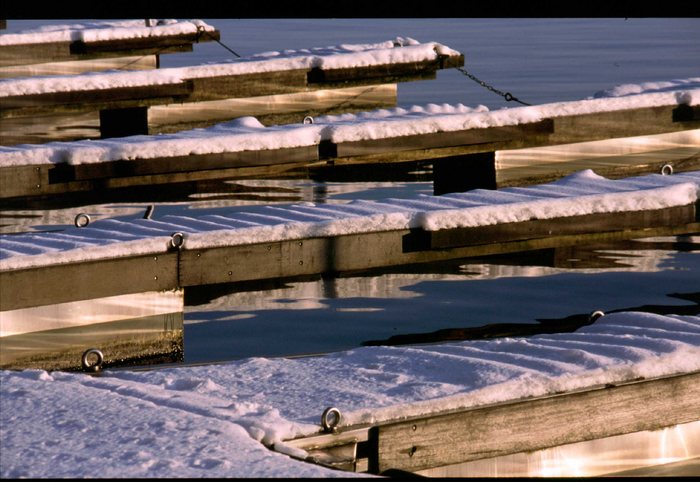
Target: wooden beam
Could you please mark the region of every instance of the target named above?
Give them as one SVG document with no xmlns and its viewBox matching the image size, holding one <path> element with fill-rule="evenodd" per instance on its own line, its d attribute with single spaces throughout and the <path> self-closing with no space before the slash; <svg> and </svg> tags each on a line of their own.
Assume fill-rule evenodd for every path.
<svg viewBox="0 0 700 482">
<path fill-rule="evenodd" d="M 334 147 L 326 146 L 327 152 L 332 152 L 334 158 L 359 157 L 390 152 L 395 153 L 403 151 L 422 151 L 430 149 L 473 145 L 484 146 L 490 143 L 524 139 L 535 139 L 540 140 L 540 136 L 547 136 L 554 131 L 554 123 L 550 118 L 539 122 L 518 125 L 468 129 L 458 131 L 442 132 L 357 141 L 335 143 Z M 484 150 L 479 148 L 479 152 L 488 151 L 488 147 Z"/>
<path fill-rule="evenodd" d="M 187 98 L 192 91 L 192 84 L 188 82 L 170 84 L 138 86 L 132 87 L 119 87 L 78 91 L 55 92 L 9 96 L 2 98 L 2 107 L 0 111 L 0 118 L 7 118 L 40 114 L 77 112 L 136 107 L 145 107 L 156 104 L 167 104 L 180 102 Z"/>
<path fill-rule="evenodd" d="M 0 49 L 0 68 L 5 67 L 43 63 L 89 60 L 99 58 L 112 58 L 133 56 L 152 55 L 192 51 L 194 43 L 220 40 L 219 30 L 202 34 L 196 33 L 189 33 L 137 38 L 126 38 L 86 42 L 82 41 L 68 41 L 7 45 Z"/>
<path fill-rule="evenodd" d="M 700 371 L 647 379 L 630 380 L 618 383 L 594 386 L 568 392 L 432 413 L 340 428 L 335 433 L 320 433 L 284 441 L 284 445 L 307 451 L 306 461 L 345 470 L 378 474 L 401 473 L 405 475 L 427 469 L 486 459 L 649 430 L 655 430 L 700 420 Z"/>
<path fill-rule="evenodd" d="M 376 459 L 369 462 L 370 470 L 379 473 L 389 469 L 413 471 L 504 455 L 537 450 L 565 444 L 654 429 L 700 420 L 700 372 L 607 385 L 575 392 L 421 417 L 379 425 L 376 430 L 377 448 Z"/>
<path fill-rule="evenodd" d="M 357 273 L 394 266 L 426 263 L 479 256 L 526 251 L 597 242 L 604 242 L 655 236 L 665 236 L 700 232 L 700 222 L 689 220 L 687 224 L 680 224 L 622 229 L 597 233 L 567 234 L 560 235 L 555 233 L 548 237 L 502 241 L 497 238 L 483 244 L 435 249 L 421 249 L 415 244 L 426 240 L 415 238 L 416 231 L 404 230 L 258 243 L 254 244 L 196 249 L 190 249 L 186 240 L 182 250 L 152 256 L 148 255 L 5 270 L 0 273 L 0 311 L 123 294 L 246 281 L 265 281 L 273 279 L 292 279 L 321 274 L 333 275 Z M 71 289 L 64 289 L 66 280 L 70 280 Z M 522 229 L 527 232 L 527 222 Z"/>
<path fill-rule="evenodd" d="M 4 311 L 81 300 L 87 300 L 125 294 L 170 290 L 178 287 L 177 276 L 178 263 L 177 252 L 149 255 L 73 263 L 58 264 L 6 271 L 0 272 L 0 311 Z"/>
<path fill-rule="evenodd" d="M 596 233 L 629 229 L 642 229 L 648 227 L 675 226 L 686 224 L 697 219 L 695 205 L 690 205 L 656 210 L 590 214 L 567 217 L 464 228 L 448 229 L 436 231 L 414 231 L 416 241 L 421 238 L 425 240 L 424 249 L 439 249 L 491 243 L 495 241 L 502 242 L 549 237 L 554 233 L 558 235 L 571 235 L 589 233 Z M 415 249 L 416 243 L 411 248 Z"/>
<path fill-rule="evenodd" d="M 278 175 L 288 169 L 315 162 L 318 158 L 318 151 L 314 145 L 301 147 L 269 150 L 227 152 L 196 155 L 113 161 L 73 165 L 66 163 L 36 166 L 11 166 L 0 168 L 0 199 L 46 196 L 87 191 L 102 192 L 106 190 L 151 185 L 181 183 L 214 178 L 267 176 Z"/>
</svg>

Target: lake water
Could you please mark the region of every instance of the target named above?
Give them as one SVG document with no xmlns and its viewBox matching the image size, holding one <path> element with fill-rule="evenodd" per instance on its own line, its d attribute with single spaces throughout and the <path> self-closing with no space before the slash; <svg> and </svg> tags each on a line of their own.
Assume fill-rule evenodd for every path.
<svg viewBox="0 0 700 482">
<path fill-rule="evenodd" d="M 697 314 L 700 301 L 700 237 L 684 236 L 625 242 L 602 246 L 583 246 L 475 260 L 465 260 L 371 273 L 355 277 L 324 278 L 250 286 L 220 286 L 194 289 L 186 293 L 185 334 L 185 361 L 202 362 L 253 356 L 297 355 L 347 349 L 399 335 L 425 334 L 445 329 L 464 329 L 508 323 L 551 327 L 586 318 L 590 312 L 638 309 L 667 313 Z M 465 69 L 489 84 L 530 104 L 584 99 L 599 91 L 623 84 L 661 81 L 700 76 L 700 19 L 270 19 L 250 20 L 203 19 L 221 31 L 221 43 L 242 56 L 262 52 L 389 40 L 399 36 L 442 43 L 465 54 Z M 95 218 L 113 216 L 140 217 L 151 204 L 157 213 L 225 206 L 241 209 L 254 204 L 303 201 L 332 202 L 432 193 L 432 184 L 418 176 L 411 182 L 317 182 L 306 180 L 237 181 L 220 184 L 225 194 L 216 189 L 198 193 L 163 190 L 123 202 L 90 201 L 26 206 L 0 206 L 0 223 L 3 234 L 31 229 L 58 229 L 71 224 L 77 212 L 89 211 Z M 484 105 L 492 109 L 515 106 L 454 70 L 439 71 L 436 80 L 398 84 L 398 106 L 434 103 Z M 229 60 L 236 57 L 219 43 L 208 42 L 195 45 L 194 52 L 161 56 L 161 67 L 180 66 Z M 7 32 L 38 26 L 46 22 L 9 20 Z M 504 333 L 505 327 L 494 327 L 492 334 Z"/>
</svg>

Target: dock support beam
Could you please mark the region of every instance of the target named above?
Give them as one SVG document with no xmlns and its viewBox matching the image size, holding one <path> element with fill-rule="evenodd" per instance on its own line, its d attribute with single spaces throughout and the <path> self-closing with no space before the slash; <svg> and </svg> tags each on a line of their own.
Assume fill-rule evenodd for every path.
<svg viewBox="0 0 700 482">
<path fill-rule="evenodd" d="M 433 187 L 434 195 L 439 195 L 456 192 L 463 192 L 478 188 L 485 189 L 496 189 L 495 152 L 483 152 L 485 153 L 466 154 L 447 157 L 433 160 Z"/>
<path fill-rule="evenodd" d="M 133 108 L 111 109 L 100 110 L 100 130 L 102 139 L 135 135 L 148 135 L 148 107 L 131 107 Z"/>
</svg>

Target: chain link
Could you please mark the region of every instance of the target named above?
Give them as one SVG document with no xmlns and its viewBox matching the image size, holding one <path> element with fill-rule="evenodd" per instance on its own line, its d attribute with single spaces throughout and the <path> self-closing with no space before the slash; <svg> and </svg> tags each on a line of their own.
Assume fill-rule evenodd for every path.
<svg viewBox="0 0 700 482">
<path fill-rule="evenodd" d="M 531 104 L 526 103 L 518 99 L 508 92 L 504 92 L 493 87 L 489 85 L 485 82 L 479 79 L 469 72 L 462 68 L 457 67 L 456 69 L 464 75 L 481 85 L 483 87 L 505 98 L 507 102 L 513 101 L 517 102 L 523 105 L 530 106 Z"/>
</svg>

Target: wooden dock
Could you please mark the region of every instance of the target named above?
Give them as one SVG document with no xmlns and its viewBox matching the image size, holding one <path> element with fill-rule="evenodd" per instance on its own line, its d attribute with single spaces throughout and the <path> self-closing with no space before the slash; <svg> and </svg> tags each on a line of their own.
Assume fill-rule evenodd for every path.
<svg viewBox="0 0 700 482">
<path fill-rule="evenodd" d="M 220 32 L 202 22 L 152 22 L 144 20 L 118 23 L 101 22 L 71 30 L 70 25 L 66 25 L 64 39 L 36 42 L 30 33 L 5 34 L 5 37 L 15 37 L 13 42 L 3 43 L 0 49 L 0 77 L 17 76 L 28 72 L 34 75 L 54 75 L 77 69 L 84 72 L 91 65 L 87 61 L 98 59 L 130 58 L 193 51 L 194 43 L 220 41 Z M 99 32 L 107 27 L 116 32 L 108 38 L 100 38 Z M 134 29 L 148 30 L 147 36 L 134 36 Z M 73 64 L 74 69 L 65 65 L 66 62 L 83 64 Z M 18 69 L 21 65 L 25 69 Z"/>
<path fill-rule="evenodd" d="M 602 440 L 612 437 L 662 429 L 688 423 L 697 423 L 700 419 L 700 373 L 692 373 L 597 386 L 565 393 L 401 418 L 357 426 L 339 426 L 335 431 L 319 429 L 318 434 L 285 441 L 281 444 L 306 451 L 308 455 L 305 460 L 342 470 L 388 475 L 413 474 L 432 476 L 529 476 L 526 465 L 515 457 L 554 447 Z M 281 446 L 280 451 L 290 453 Z"/>
<path fill-rule="evenodd" d="M 132 293 L 153 292 L 214 284 L 292 278 L 326 274 L 337 275 L 389 267 L 592 242 L 700 232 L 696 194 L 697 176 L 690 172 L 687 178 L 680 174 L 664 178 L 673 181 L 658 186 L 685 185 L 689 201 L 660 208 L 609 212 L 593 209 L 589 214 L 549 216 L 542 219 L 529 217 L 522 220 L 485 225 L 440 228 L 423 225 L 433 211 L 443 220 L 468 215 L 470 208 L 458 208 L 461 202 L 469 202 L 469 193 L 460 195 L 452 208 L 439 208 L 429 202 L 416 200 L 418 209 L 402 207 L 412 200 L 393 200 L 398 204 L 324 205 L 278 207 L 270 206 L 256 212 L 227 215 L 225 208 L 211 220 L 174 217 L 121 221 L 108 219 L 54 233 L 3 236 L 3 248 L 13 250 L 13 244 L 52 243 L 73 245 L 64 252 L 50 248 L 38 264 L 33 256 L 6 256 L 0 263 L 0 288 L 3 311 Z M 244 228 L 257 219 L 264 223 L 254 225 L 256 236 L 247 240 Z M 635 195 L 651 200 L 667 191 L 641 191 Z M 497 213 L 507 208 L 508 204 L 483 206 Z M 55 289 L 67 279 L 71 280 L 72 290 Z M 356 227 L 345 227 L 348 219 L 355 219 Z M 581 195 L 590 204 L 598 197 Z M 518 208 L 527 212 L 529 203 Z M 116 238 L 106 244 L 99 240 Z"/>
<path fill-rule="evenodd" d="M 538 184 L 593 167 L 598 174 L 612 179 L 646 173 L 680 173 L 700 170 L 700 105 L 691 103 L 697 96 L 668 93 L 568 102 L 494 111 L 442 112 L 385 119 L 365 116 L 351 123 L 312 117 L 323 112 L 358 112 L 365 101 L 373 106 L 396 103 L 396 83 L 434 78 L 438 70 L 463 66 L 465 56 L 442 45 L 394 42 L 375 45 L 370 63 L 353 64 L 357 50 L 294 54 L 281 59 L 252 57 L 231 63 L 160 70 L 157 61 L 141 70 L 56 76 L 38 88 L 32 76 L 0 79 L 0 121 L 4 130 L 0 153 L 0 202 L 5 206 L 63 202 L 72 195 L 120 196 L 133 190 L 244 178 L 336 178 L 371 171 L 376 181 L 407 166 L 428 166 L 437 194 Z M 139 248 L 123 252 L 91 246 L 69 250 L 61 257 L 34 264 L 24 256 L 0 260 L 0 313 L 18 320 L 33 316 L 19 311 L 140 294 L 175 292 L 196 286 L 351 273 L 396 266 L 592 242 L 700 232 L 696 198 L 683 205 L 624 212 L 594 212 L 476 226 L 429 229 L 417 223 L 348 232 L 319 231 L 291 237 L 278 237 L 276 228 L 252 242 L 225 241 L 208 244 L 196 228 L 149 219 L 142 228 L 169 226 L 160 236 L 132 240 Z M 83 63 L 188 50 L 199 40 L 219 40 L 217 30 L 196 28 L 188 32 L 122 41 L 64 41 L 49 45 L 30 60 L 23 58 L 41 46 L 21 44 L 2 52 L 0 68 L 30 68 L 32 62 L 50 68 L 66 63 L 78 72 Z M 633 139 L 641 136 L 670 136 L 682 147 L 673 159 L 635 156 L 534 164 L 504 161 L 499 155 L 529 148 L 577 145 L 614 139 Z M 101 139 L 16 145 L 23 137 L 13 135 L 14 125 L 29 126 L 63 115 L 96 117 Z M 171 110 L 224 109 L 231 116 L 264 114 L 268 120 L 306 115 L 291 123 L 251 125 L 249 116 L 213 126 L 179 132 L 182 120 Z M 85 229 L 77 225 L 63 233 L 46 233 L 47 238 L 70 244 L 101 225 L 97 222 Z M 198 126 L 226 120 L 225 113 L 190 120 Z M 171 310 L 143 317 L 158 324 L 175 316 Z M 3 251 L 12 252 L 12 243 L 21 243 L 22 235 L 2 237 Z M 159 129 L 170 130 L 169 134 L 151 135 L 155 111 L 160 111 Z M 334 107 L 315 102 L 324 96 L 343 105 Z M 375 129 L 381 122 L 390 122 L 399 129 Z M 57 289 L 71 279 L 72 290 Z M 311 219 L 325 216 L 320 212 L 307 212 Z M 267 143 L 251 140 L 261 134 Z"/>
<path fill-rule="evenodd" d="M 328 205 L 263 206 L 249 212 L 228 213 L 226 207 L 199 217 L 152 215 L 142 219 L 106 219 L 89 222 L 89 216 L 76 216 L 75 227 L 56 232 L 4 235 L 0 241 L 0 294 L 0 345 L 3 349 L 0 365 L 6 368 L 48 366 L 58 369 L 80 369 L 80 353 L 91 347 L 85 340 L 100 341 L 106 363 L 111 366 L 147 360 L 182 360 L 182 314 L 170 304 L 150 314 L 128 316 L 118 310 L 107 319 L 95 316 L 93 306 L 114 306 L 114 300 L 146 294 L 155 300 L 178 292 L 181 306 L 184 292 L 193 287 L 300 279 L 318 276 L 342 276 L 398 266 L 591 243 L 700 232 L 697 195 L 699 181 L 697 171 L 641 181 L 643 188 L 630 190 L 629 180 L 608 182 L 623 183 L 621 190 L 581 192 L 563 200 L 556 185 L 551 198 L 546 197 L 547 185 L 536 186 L 532 196 L 526 186 L 511 194 L 506 190 L 497 191 L 501 201 L 485 205 L 471 199 L 469 192 L 443 198 L 441 203 L 426 198 Z M 650 207 L 629 210 L 599 207 L 617 196 L 632 196 Z M 504 220 L 484 225 L 453 224 L 485 210 L 494 218 L 509 211 Z M 48 318 L 57 321 L 46 330 L 32 321 L 29 333 L 15 330 L 26 320 Z M 540 219 L 530 211 L 548 201 L 548 214 Z M 572 203 L 586 209 L 578 214 L 567 214 Z M 64 289 L 66 280 L 70 280 L 70 290 Z M 475 200 L 484 194 L 476 191 Z M 118 342 L 112 337 L 121 332 Z"/>
<path fill-rule="evenodd" d="M 151 158 L 113 158 L 103 162 L 79 164 L 70 162 L 71 152 L 57 144 L 17 147 L 28 154 L 50 147 L 68 161 L 3 164 L 3 157 L 18 155 L 10 151 L 0 152 L 0 200 L 36 198 L 84 192 L 99 193 L 146 186 L 191 183 L 203 180 L 296 177 L 319 179 L 342 177 L 343 172 L 372 169 L 386 173 L 387 167 L 431 163 L 435 195 L 478 188 L 496 188 L 549 181 L 592 165 L 598 173 L 607 177 L 620 177 L 661 171 L 667 165 L 676 173 L 700 168 L 700 107 L 670 106 L 624 109 L 571 116 L 555 116 L 529 123 L 438 132 L 416 135 L 345 142 L 333 139 L 333 125 L 324 125 L 331 134 L 305 146 L 273 149 L 241 150 L 235 144 L 229 151 L 178 154 Z M 497 153 L 525 148 L 564 145 L 637 136 L 650 136 L 669 133 L 684 134 L 686 151 L 670 161 L 659 156 L 643 159 L 633 156 L 622 156 L 595 161 L 577 160 L 547 164 L 541 163 L 514 167 L 497 160 Z M 68 145 L 74 151 L 95 149 L 99 144 L 84 141 Z M 308 130 L 311 126 L 299 124 L 287 126 L 286 134 Z M 158 138 L 142 138 L 146 143 Z M 229 135 L 237 135 L 233 128 Z"/>
<path fill-rule="evenodd" d="M 376 106 L 371 87 L 434 78 L 438 70 L 463 66 L 464 55 L 443 46 L 425 44 L 421 46 L 396 44 L 383 49 L 388 60 L 365 60 L 362 65 L 353 65 L 353 60 L 359 53 L 355 51 L 308 54 L 299 54 L 289 59 L 251 57 L 228 63 L 177 68 L 159 68 L 148 71 L 108 72 L 80 77 L 76 84 L 74 76 L 54 77 L 39 89 L 35 78 L 6 79 L 0 87 L 10 93 L 0 97 L 0 119 L 3 124 L 5 146 L 24 143 L 37 138 L 26 135 L 27 125 L 36 126 L 30 119 L 39 117 L 42 123 L 49 124 L 56 116 L 99 114 L 99 130 L 101 138 L 154 134 L 168 129 L 168 123 L 180 124 L 187 121 L 190 127 L 209 125 L 215 122 L 209 119 L 185 120 L 171 110 L 157 122 L 149 123 L 149 107 L 189 104 L 208 104 L 235 99 L 253 99 L 275 96 L 273 103 L 297 105 L 295 98 L 306 94 L 351 89 L 336 97 L 337 103 L 334 108 L 321 107 L 326 111 L 337 112 L 357 111 L 359 106 Z M 305 105 L 297 110 L 300 121 L 306 115 L 319 113 L 319 109 Z M 288 107 L 278 114 L 282 117 L 273 117 L 274 112 L 267 112 L 268 120 L 289 117 Z M 77 49 L 99 52 L 99 47 Z M 383 101 L 395 103 L 394 96 Z M 158 125 L 158 132 L 153 128 L 153 124 Z M 403 56 L 404 50 L 412 53 Z M 365 87 L 365 94 L 358 87 Z M 331 59 L 324 64 L 323 58 Z"/>
</svg>

